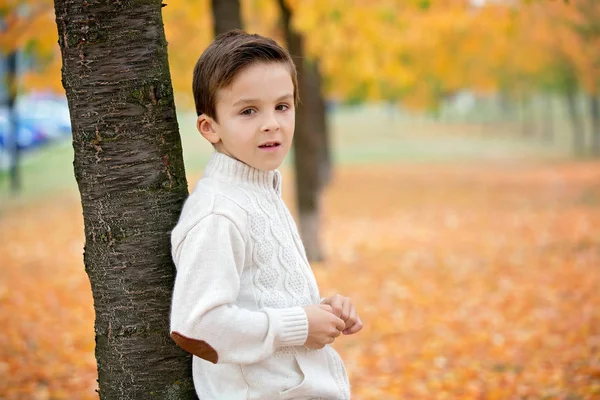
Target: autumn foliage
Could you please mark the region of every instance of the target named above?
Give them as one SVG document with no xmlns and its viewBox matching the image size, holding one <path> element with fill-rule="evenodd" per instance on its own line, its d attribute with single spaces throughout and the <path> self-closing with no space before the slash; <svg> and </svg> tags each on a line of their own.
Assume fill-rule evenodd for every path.
<svg viewBox="0 0 600 400">
<path fill-rule="evenodd" d="M 512 163 L 480 163 L 341 167 L 325 196 L 324 239 L 328 263 L 313 266 L 323 295 L 339 292 L 352 297 L 366 326 L 358 335 L 338 338 L 334 345 L 345 359 L 353 386 L 353 399 L 600 399 L 600 221 L 600 164 L 596 162 Z M 83 264 L 83 224 L 79 200 L 74 192 L 6 211 L 0 216 L 0 394 L 2 400 L 25 399 L 94 399 L 96 384 L 92 295 Z M 285 185 L 285 199 L 291 205 L 292 185 Z"/>
<path fill-rule="evenodd" d="M 319 60 L 326 87 L 327 97 L 342 100 L 388 100 L 413 109 L 424 110 L 437 106 L 444 97 L 463 89 L 487 94 L 502 91 L 516 96 L 542 89 L 561 93 L 560 83 L 566 70 L 574 74 L 577 87 L 591 94 L 598 94 L 600 71 L 600 50 L 597 22 L 600 17 L 600 2 L 593 0 L 525 0 L 509 1 L 429 0 L 286 0 L 293 11 L 293 26 L 305 37 L 306 53 L 310 59 Z M 20 80 L 21 90 L 49 88 L 61 93 L 59 49 L 52 0 L 5 0 L 0 9 L 5 28 L 0 36 L 0 51 L 4 53 L 17 49 L 32 55 L 34 68 Z M 170 0 L 163 11 L 173 85 L 180 104 L 190 106 L 190 81 L 195 60 L 212 38 L 212 18 L 209 0 Z M 245 28 L 284 41 L 278 7 L 276 0 L 240 0 Z"/>
</svg>

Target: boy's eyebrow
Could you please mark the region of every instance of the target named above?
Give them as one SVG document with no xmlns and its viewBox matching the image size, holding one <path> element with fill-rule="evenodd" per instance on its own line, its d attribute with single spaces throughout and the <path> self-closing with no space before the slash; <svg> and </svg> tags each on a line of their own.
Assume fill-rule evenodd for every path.
<svg viewBox="0 0 600 400">
<path fill-rule="evenodd" d="M 261 100 L 255 99 L 241 99 L 232 104 L 233 107 L 243 104 L 257 103 Z M 276 98 L 276 102 L 279 102 L 288 99 L 293 98 L 293 94 L 288 93 L 281 96 L 277 99 Z"/>
</svg>

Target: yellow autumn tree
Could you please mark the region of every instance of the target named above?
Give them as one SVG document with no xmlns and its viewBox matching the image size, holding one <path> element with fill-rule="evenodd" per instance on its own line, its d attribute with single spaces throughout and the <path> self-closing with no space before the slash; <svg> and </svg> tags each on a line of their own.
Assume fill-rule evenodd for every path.
<svg viewBox="0 0 600 400">
<path fill-rule="evenodd" d="M 3 21 L 4 30 L 0 36 L 0 52 L 7 54 L 14 51 L 25 52 L 33 62 L 33 69 L 27 72 L 19 78 L 19 85 L 22 91 L 33 89 L 44 89 L 62 93 L 62 86 L 60 80 L 60 73 L 61 63 L 55 19 L 53 0 L 5 0 L 0 7 L 0 17 Z"/>
<path fill-rule="evenodd" d="M 209 0 L 197 0 L 193 1 L 179 0 L 168 1 L 163 10 L 163 21 L 168 45 L 169 63 L 176 100 L 185 107 L 193 107 L 191 87 L 194 66 L 199 56 L 213 38 L 212 23 L 212 15 Z"/>
<path fill-rule="evenodd" d="M 507 86 L 519 91 L 536 90 L 539 76 L 556 67 L 553 53 L 548 47 L 561 45 L 561 53 L 574 65 L 581 84 L 590 94 L 598 89 L 598 38 L 593 34 L 592 23 L 598 18 L 600 3 L 593 0 L 574 0 L 568 3 L 552 0 L 521 2 L 484 2 L 478 6 L 467 0 L 428 1 L 424 0 L 286 0 L 293 12 L 293 27 L 304 36 L 307 58 L 318 59 L 328 98 L 343 100 L 378 100 L 397 101 L 408 107 L 420 110 L 435 107 L 443 97 L 465 88 L 484 93 L 495 92 Z M 17 48 L 26 51 L 36 60 L 34 69 L 20 79 L 23 89 L 45 88 L 61 92 L 60 67 L 52 0 L 6 0 L 0 8 L 3 17 L 5 29 L 0 39 L 0 48 L 4 53 Z M 171 73 L 178 100 L 185 106 L 191 106 L 190 82 L 196 59 L 212 39 L 212 17 L 209 0 L 171 0 L 163 9 L 163 18 L 168 42 Z M 241 0 L 242 13 L 246 30 L 270 36 L 283 43 L 278 6 L 275 0 Z"/>
</svg>

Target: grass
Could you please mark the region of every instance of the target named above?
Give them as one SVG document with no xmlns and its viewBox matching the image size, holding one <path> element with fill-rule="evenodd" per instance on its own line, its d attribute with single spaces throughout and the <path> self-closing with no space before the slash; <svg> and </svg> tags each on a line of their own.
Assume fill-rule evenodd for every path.
<svg viewBox="0 0 600 400">
<path fill-rule="evenodd" d="M 517 133 L 519 128 L 517 124 L 459 121 L 455 118 L 448 118 L 444 121 L 404 114 L 381 106 L 364 106 L 360 107 L 337 107 L 328 113 L 332 130 L 332 156 L 335 164 L 426 163 L 502 160 L 532 160 L 565 158 L 569 156 L 567 126 L 558 124 L 557 129 L 560 133 L 554 145 L 542 144 L 539 139 L 523 137 Z M 22 191 L 17 195 L 11 194 L 7 172 L 0 172 L 0 210 L 25 206 L 57 193 L 77 190 L 73 169 L 73 149 L 69 141 L 52 144 L 42 150 L 23 155 L 22 170 Z M 187 176 L 197 175 L 202 171 L 213 149 L 195 130 L 195 117 L 193 113 L 185 112 L 179 114 L 179 123 L 183 146 Z M 289 156 L 282 168 L 289 167 L 291 160 Z"/>
</svg>

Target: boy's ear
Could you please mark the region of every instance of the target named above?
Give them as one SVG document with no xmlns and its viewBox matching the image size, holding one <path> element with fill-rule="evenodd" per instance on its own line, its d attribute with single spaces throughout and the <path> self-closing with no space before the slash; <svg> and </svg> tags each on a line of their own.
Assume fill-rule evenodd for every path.
<svg viewBox="0 0 600 400">
<path fill-rule="evenodd" d="M 221 139 L 214 129 L 212 125 L 216 123 L 212 118 L 202 113 L 197 120 L 197 129 L 202 135 L 204 137 L 210 142 L 214 144 L 218 143 Z"/>
</svg>

